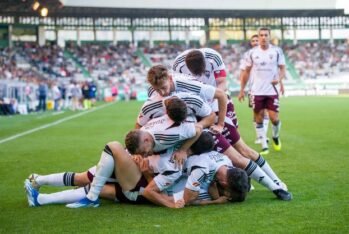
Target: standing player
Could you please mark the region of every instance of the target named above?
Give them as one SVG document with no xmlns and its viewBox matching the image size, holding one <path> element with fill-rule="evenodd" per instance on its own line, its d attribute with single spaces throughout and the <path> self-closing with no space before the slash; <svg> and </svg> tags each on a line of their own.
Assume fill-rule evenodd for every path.
<svg viewBox="0 0 349 234">
<path fill-rule="evenodd" d="M 241 82 L 243 74 L 243 73 L 246 68 L 245 59 L 246 61 L 246 56 L 248 56 L 248 50 L 243 56 L 240 66 L 240 75 L 239 79 Z M 269 118 L 268 113 L 265 109 L 264 113 L 264 117 L 263 121 L 264 129 L 267 135 L 268 128 L 269 122 Z M 258 36 L 259 35 L 255 34 L 250 39 L 249 43 L 252 49 L 253 48 L 257 46 L 258 46 Z M 251 93 L 250 89 L 252 85 L 253 80 L 251 79 L 249 79 L 248 85 L 249 89 L 248 94 L 248 105 L 251 109 L 252 108 L 252 104 Z M 257 144 L 261 144 L 261 140 L 258 137 L 257 131 L 256 133 L 257 137 L 255 143 Z M 254 114 L 253 117 L 254 129 L 256 126 L 256 122 Z"/>
<path fill-rule="evenodd" d="M 270 44 L 270 28 L 261 28 L 258 30 L 259 46 L 251 49 L 246 57 L 246 68 L 242 76 L 240 93 L 238 97 L 240 101 L 244 100 L 244 90 L 249 77 L 253 80 L 251 88 L 251 94 L 254 113 L 256 121 L 256 130 L 258 134 L 258 138 L 262 140 L 262 153 L 267 154 L 269 153 L 266 134 L 263 126 L 264 110 L 267 109 L 272 124 L 273 146 L 276 151 L 281 151 L 281 143 L 279 136 L 281 124 L 278 113 L 279 111 L 279 94 L 275 85 L 280 84 L 280 91 L 282 95 L 284 93 L 284 89 L 282 81 L 285 76 L 285 58 L 281 49 Z"/>
<path fill-rule="evenodd" d="M 191 76 L 196 80 L 220 89 L 225 92 L 227 89 L 226 75 L 225 65 L 221 56 L 218 52 L 212 49 L 208 48 L 203 48 L 199 49 L 190 49 L 183 52 L 177 56 L 174 62 L 172 67 L 173 71 Z M 228 95 L 227 111 L 227 115 L 233 122 L 235 126 L 239 126 L 235 112 L 235 106 Z M 218 111 L 216 106 L 211 107 L 214 111 Z"/>
</svg>

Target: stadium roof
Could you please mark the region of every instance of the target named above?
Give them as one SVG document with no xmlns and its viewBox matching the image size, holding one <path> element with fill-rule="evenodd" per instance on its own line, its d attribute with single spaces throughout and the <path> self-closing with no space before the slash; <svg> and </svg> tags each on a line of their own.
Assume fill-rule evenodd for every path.
<svg viewBox="0 0 349 234">
<path fill-rule="evenodd" d="M 284 0 L 282 5 L 276 0 L 247 0 L 243 1 L 221 0 L 219 2 L 210 0 L 194 0 L 190 1 L 186 0 L 165 1 L 161 0 L 149 0 L 145 2 L 141 0 L 113 1 L 101 0 L 97 1 L 85 0 L 67 0 L 63 1 L 55 0 L 39 0 L 39 2 L 49 8 L 49 16 L 56 17 L 114 17 L 141 18 L 172 17 L 186 18 L 195 17 L 209 17 L 218 18 L 237 17 L 237 18 L 248 17 L 318 17 L 322 16 L 331 17 L 344 15 L 344 9 L 335 9 L 336 1 L 320 0 L 297 0 L 289 1 L 288 7 L 294 7 L 294 9 L 287 9 Z M 0 15 L 21 16 L 38 16 L 37 12 L 33 11 L 31 7 L 34 0 L 4 0 L 0 2 Z M 153 4 L 160 3 L 157 8 L 150 8 Z M 241 7 L 249 5 L 257 9 L 251 9 L 251 7 L 244 9 Z M 300 2 L 309 2 L 301 7 Z M 177 9 L 170 3 L 175 1 Z M 212 8 L 212 4 L 216 5 L 217 7 Z M 190 3 L 184 4 L 185 1 Z M 233 3 L 240 3 L 237 5 Z"/>
</svg>

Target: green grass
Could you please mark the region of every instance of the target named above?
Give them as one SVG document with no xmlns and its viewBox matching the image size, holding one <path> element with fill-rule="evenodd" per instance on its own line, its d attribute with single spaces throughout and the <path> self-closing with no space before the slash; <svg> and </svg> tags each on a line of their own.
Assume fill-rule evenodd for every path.
<svg viewBox="0 0 349 234">
<path fill-rule="evenodd" d="M 66 171 L 83 171 L 97 162 L 105 143 L 114 140 L 121 141 L 128 130 L 132 129 L 141 103 L 136 102 L 118 103 L 49 128 L 0 144 L 0 233 L 55 233 L 70 232 L 107 233 L 111 232 L 122 233 L 300 233 L 349 233 L 349 177 L 348 173 L 349 165 L 349 97 L 294 97 L 282 99 L 281 113 L 283 150 L 279 153 L 272 151 L 266 158 L 278 174 L 287 184 L 295 199 L 290 202 L 283 202 L 275 199 L 274 195 L 259 185 L 254 183 L 256 190 L 250 193 L 246 201 L 240 204 L 231 204 L 202 207 L 189 207 L 180 210 L 176 210 L 148 205 L 139 206 L 123 204 L 115 204 L 103 200 L 100 208 L 71 210 L 61 205 L 56 205 L 34 208 L 28 207 L 23 187 L 23 180 L 32 172 L 45 174 Z M 68 112 L 53 117 L 51 113 L 39 115 L 17 116 L 10 118 L 0 117 L 0 140 L 35 127 L 75 114 L 74 112 Z M 235 100 L 241 134 L 247 143 L 257 149 L 253 143 L 255 136 L 251 121 L 252 114 L 246 103 L 240 104 Z M 56 188 L 42 188 L 44 192 L 56 191 Z"/>
</svg>

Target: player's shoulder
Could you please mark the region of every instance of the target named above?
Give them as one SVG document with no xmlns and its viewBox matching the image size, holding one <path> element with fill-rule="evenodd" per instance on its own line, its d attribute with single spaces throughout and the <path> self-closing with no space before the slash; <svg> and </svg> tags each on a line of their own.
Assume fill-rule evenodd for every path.
<svg viewBox="0 0 349 234">
<path fill-rule="evenodd" d="M 187 167 L 192 169 L 193 171 L 193 168 L 197 168 L 199 167 L 203 168 L 207 168 L 209 163 L 206 159 L 206 158 L 201 156 L 204 154 L 199 154 L 201 155 L 193 155 L 189 157 L 188 158 L 186 164 L 187 162 Z"/>
<path fill-rule="evenodd" d="M 202 48 L 198 50 L 205 54 L 206 53 L 208 53 L 220 55 L 219 52 L 211 48 Z"/>
<path fill-rule="evenodd" d="M 270 48 L 271 49 L 277 51 L 278 53 L 282 53 L 282 48 L 275 45 L 271 45 Z"/>
</svg>

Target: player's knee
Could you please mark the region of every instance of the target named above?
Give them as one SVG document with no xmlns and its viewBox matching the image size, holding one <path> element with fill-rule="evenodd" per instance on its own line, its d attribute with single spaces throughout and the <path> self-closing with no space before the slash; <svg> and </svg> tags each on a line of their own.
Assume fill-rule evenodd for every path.
<svg viewBox="0 0 349 234">
<path fill-rule="evenodd" d="M 111 155 L 115 155 L 119 152 L 121 151 L 119 150 L 124 150 L 124 147 L 119 142 L 115 141 L 114 142 L 110 142 L 106 145 L 106 149 L 107 148 L 111 151 Z"/>
<path fill-rule="evenodd" d="M 81 173 L 76 173 L 74 177 L 74 185 L 77 186 L 81 187 L 86 185 L 90 183 L 90 181 L 88 177 L 87 172 L 83 172 Z"/>
</svg>

